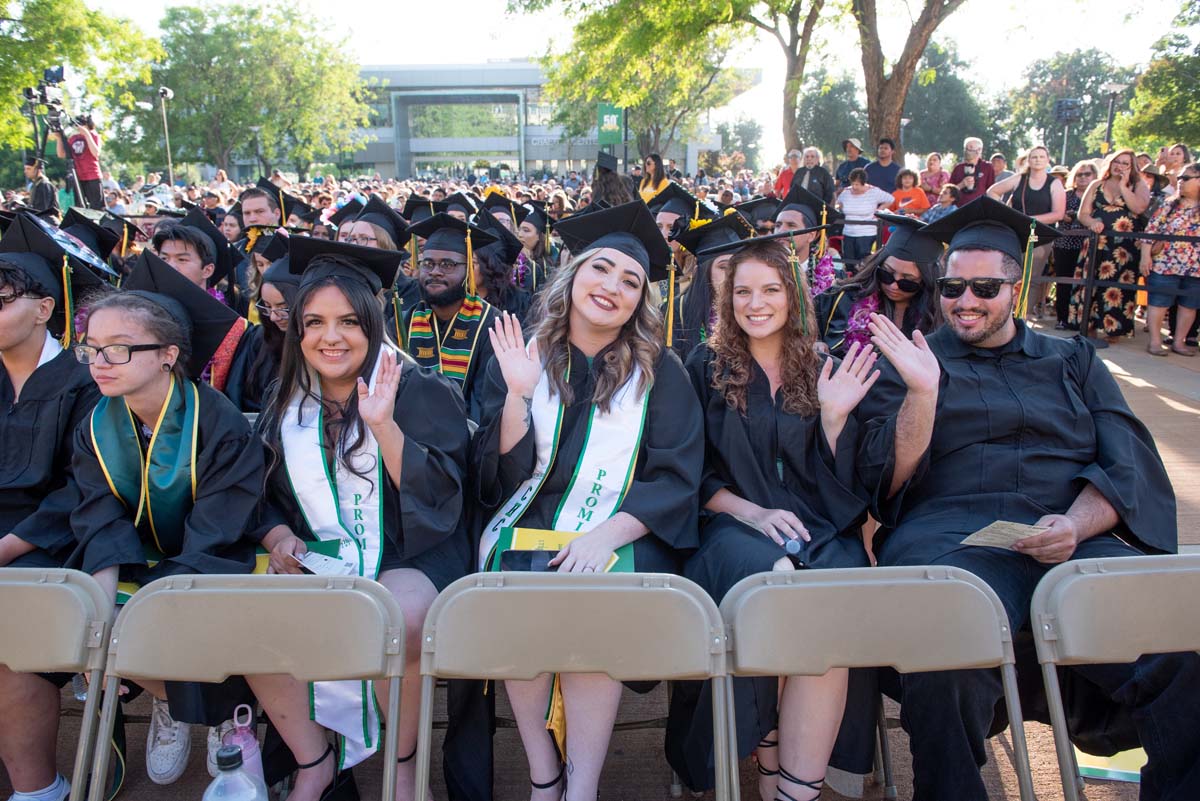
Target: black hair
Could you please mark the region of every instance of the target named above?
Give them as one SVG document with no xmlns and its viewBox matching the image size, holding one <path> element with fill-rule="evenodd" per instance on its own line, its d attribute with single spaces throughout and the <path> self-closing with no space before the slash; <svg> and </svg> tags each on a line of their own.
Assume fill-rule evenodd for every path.
<svg viewBox="0 0 1200 801">
<path fill-rule="evenodd" d="M 649 172 L 644 172 L 641 181 L 639 189 L 652 188 L 656 189 L 670 179 L 666 174 L 662 158 L 658 153 L 651 153 L 642 161 L 649 160 L 654 164 L 653 184 L 647 182 L 651 181 Z"/>
<path fill-rule="evenodd" d="M 54 297 L 52 292 L 34 279 L 26 272 L 19 268 L 0 261 L 0 286 L 6 286 L 12 289 L 14 293 L 20 296 L 35 298 Z"/>
<path fill-rule="evenodd" d="M 511 264 L 504 264 L 497 249 L 491 247 L 474 251 L 473 255 L 478 265 L 482 285 L 485 289 L 491 305 L 502 306 L 500 299 L 506 295 L 512 286 L 510 282 Z"/>
<path fill-rule="evenodd" d="M 869 182 L 868 175 L 865 169 L 860 167 L 850 171 L 848 178 L 849 183 L 859 183 L 868 184 Z"/>
<path fill-rule="evenodd" d="M 935 260 L 928 262 L 915 262 L 921 277 L 921 289 L 909 300 L 901 327 L 906 336 L 911 336 L 913 330 L 919 330 L 925 334 L 931 333 L 942 324 L 940 307 L 935 290 L 936 279 L 939 274 L 939 263 Z M 884 248 L 872 254 L 860 264 L 859 271 L 851 277 L 839 281 L 831 291 L 848 291 L 856 301 L 875 294 L 879 304 L 879 313 L 893 318 L 894 304 L 881 290 L 877 275 L 878 268 L 883 267 L 889 254 Z"/>
<path fill-rule="evenodd" d="M 156 252 L 161 251 L 162 245 L 169 241 L 183 243 L 192 247 L 201 260 L 202 265 L 215 264 L 214 250 L 211 240 L 201 231 L 190 226 L 178 223 L 169 223 L 156 228 L 152 238 L 152 246 Z"/>
<path fill-rule="evenodd" d="M 884 137 L 879 139 L 877 145 L 882 145 L 886 143 L 894 150 L 896 146 L 894 141 L 889 137 Z"/>
<path fill-rule="evenodd" d="M 369 380 L 384 341 L 385 325 L 379 299 L 362 280 L 334 274 L 304 285 L 298 291 L 292 304 L 280 361 L 279 374 L 269 401 L 264 405 L 259 427 L 266 445 L 271 454 L 266 475 L 279 468 L 282 457 L 281 425 L 294 394 L 298 391 L 327 410 L 340 412 L 340 419 L 327 420 L 324 441 L 344 467 L 368 480 L 376 465 L 361 471 L 346 457 L 362 445 L 366 437 L 366 427 L 357 409 L 357 394 L 353 391 L 343 407 L 332 401 L 322 400 L 311 384 L 310 373 L 301 350 L 304 310 L 312 296 L 321 289 L 332 286 L 341 291 L 353 309 L 359 325 L 368 341 L 366 356 L 358 372 L 359 377 Z M 326 265 L 350 266 L 352 262 L 340 256 L 326 255 L 313 259 L 308 268 Z"/>
<path fill-rule="evenodd" d="M 955 185 L 947 183 L 942 187 L 941 191 L 949 190 L 954 201 L 956 202 L 959 198 L 959 189 Z"/>
<path fill-rule="evenodd" d="M 191 333 L 187 323 L 179 320 L 163 306 L 139 294 L 119 291 L 100 298 L 91 304 L 87 311 L 89 319 L 99 311 L 107 309 L 116 309 L 137 317 L 152 341 L 165 345 L 175 345 L 179 352 L 172 369 L 174 376 L 181 382 L 188 381 L 187 364 L 191 354 Z"/>
<path fill-rule="evenodd" d="M 613 206 L 623 205 L 636 199 L 630 189 L 630 184 L 617 173 L 595 167 L 592 183 L 592 203 L 602 200 Z"/>
</svg>

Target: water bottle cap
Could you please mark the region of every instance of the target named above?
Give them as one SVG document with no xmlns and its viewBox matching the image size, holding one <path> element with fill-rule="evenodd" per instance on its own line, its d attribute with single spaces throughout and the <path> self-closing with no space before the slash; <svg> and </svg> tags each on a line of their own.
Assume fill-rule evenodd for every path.
<svg viewBox="0 0 1200 801">
<path fill-rule="evenodd" d="M 802 545 L 800 541 L 796 539 L 785 539 L 785 551 L 788 555 L 793 556 L 799 555 L 802 550 Z"/>
<path fill-rule="evenodd" d="M 241 748 L 236 746 L 223 746 L 218 750 L 216 759 L 218 769 L 223 770 L 233 770 L 242 766 L 243 761 Z"/>
</svg>

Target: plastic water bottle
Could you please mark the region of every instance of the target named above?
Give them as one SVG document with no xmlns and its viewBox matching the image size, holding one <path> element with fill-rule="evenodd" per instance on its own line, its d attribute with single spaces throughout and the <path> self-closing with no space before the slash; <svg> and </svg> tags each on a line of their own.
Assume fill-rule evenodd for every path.
<svg viewBox="0 0 1200 801">
<path fill-rule="evenodd" d="M 255 721 L 254 710 L 248 705 L 243 704 L 236 707 L 233 719 L 234 727 L 223 736 L 222 745 L 238 747 L 241 752 L 243 769 L 248 773 L 255 776 L 260 780 L 265 780 Z"/>
<path fill-rule="evenodd" d="M 217 753 L 218 776 L 210 783 L 203 796 L 203 801 L 269 801 L 268 791 L 262 779 L 252 775 L 243 767 L 241 750 L 234 746 L 222 746 Z"/>
</svg>

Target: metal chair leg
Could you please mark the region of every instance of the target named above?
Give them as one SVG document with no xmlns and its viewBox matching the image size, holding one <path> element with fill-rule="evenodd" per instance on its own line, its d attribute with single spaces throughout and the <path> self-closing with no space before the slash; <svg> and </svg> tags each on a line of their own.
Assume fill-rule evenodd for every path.
<svg viewBox="0 0 1200 801">
<path fill-rule="evenodd" d="M 435 683 L 434 676 L 422 675 L 418 730 L 417 752 L 415 774 L 415 798 L 423 799 L 427 796 L 430 779 L 430 765 L 433 734 L 432 725 Z"/>
<path fill-rule="evenodd" d="M 1001 668 L 1001 672 L 1010 724 L 1013 747 L 1021 801 L 1036 801 L 1033 786 L 1023 719 L 1017 688 L 1016 673 L 1014 664 L 1003 664 Z M 1074 801 L 1068 795 L 1068 801 Z"/>
<path fill-rule="evenodd" d="M 1062 703 L 1061 689 L 1058 682 L 1056 666 L 1050 662 L 1042 665 L 1043 677 L 1058 762 L 1065 801 L 1079 801 L 1079 794 L 1082 790 L 1082 780 L 1079 776 L 1077 762 L 1069 738 L 1068 729 Z"/>
<path fill-rule="evenodd" d="M 877 707 L 877 730 L 879 745 L 877 755 L 882 768 L 885 799 L 896 799 L 898 795 L 894 777 L 886 718 L 884 710 L 882 694 L 880 695 Z"/>
</svg>

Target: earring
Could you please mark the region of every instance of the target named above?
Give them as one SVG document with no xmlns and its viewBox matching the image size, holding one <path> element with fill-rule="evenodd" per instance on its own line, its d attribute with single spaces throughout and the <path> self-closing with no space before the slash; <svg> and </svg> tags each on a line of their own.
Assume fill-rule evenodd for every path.
<svg viewBox="0 0 1200 801">
<path fill-rule="evenodd" d="M 170 372 L 173 366 L 168 363 L 164 363 L 160 366 L 163 372 Z"/>
</svg>

